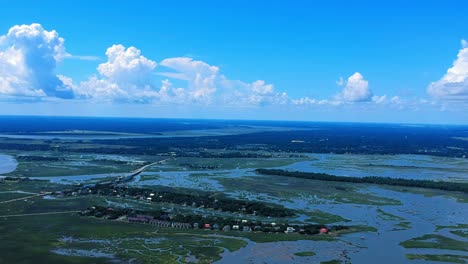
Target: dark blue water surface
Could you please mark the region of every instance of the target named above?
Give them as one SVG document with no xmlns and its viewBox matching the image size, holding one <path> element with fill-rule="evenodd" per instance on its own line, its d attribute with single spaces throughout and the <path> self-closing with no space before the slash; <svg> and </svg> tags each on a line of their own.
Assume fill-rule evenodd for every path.
<svg viewBox="0 0 468 264">
<path fill-rule="evenodd" d="M 411 131 L 419 133 L 423 132 L 428 133 L 445 134 L 443 135 L 451 134 L 461 136 L 468 136 L 468 125 L 419 125 L 364 123 L 303 122 L 295 121 L 268 121 L 246 120 L 219 120 L 197 119 L 174 119 L 152 118 L 79 117 L 41 116 L 0 116 L 0 133 L 26 133 L 56 131 L 82 130 L 95 131 L 104 131 L 138 133 L 153 133 L 171 131 L 213 129 L 219 129 L 227 127 L 243 127 L 254 126 L 277 127 L 285 127 L 309 129 L 340 129 L 347 130 L 351 128 L 356 132 L 363 132 L 367 133 L 373 130 L 379 131 L 386 130 L 394 131 L 399 130 L 411 133 Z"/>
</svg>

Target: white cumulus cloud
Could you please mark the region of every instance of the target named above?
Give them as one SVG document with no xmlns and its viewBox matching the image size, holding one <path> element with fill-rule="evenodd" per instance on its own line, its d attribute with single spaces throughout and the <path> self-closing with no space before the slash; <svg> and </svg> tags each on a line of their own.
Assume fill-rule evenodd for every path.
<svg viewBox="0 0 468 264">
<path fill-rule="evenodd" d="M 373 94 L 369 87 L 368 81 L 364 79 L 364 77 L 358 72 L 356 72 L 347 79 L 346 84 L 341 94 L 342 98 L 346 101 L 352 102 L 356 102 L 371 101 Z"/>
<path fill-rule="evenodd" d="M 451 68 L 449 68 L 444 76 L 438 81 L 432 83 L 428 86 L 427 91 L 430 95 L 437 99 L 458 100 L 468 100 L 468 45 L 466 41 L 462 39 L 462 49 L 460 49 L 457 58 L 454 62 Z"/>
<path fill-rule="evenodd" d="M 157 63 L 141 55 L 141 51 L 134 47 L 125 48 L 123 45 L 114 45 L 107 49 L 106 53 L 108 61 L 99 65 L 97 69 L 101 75 L 112 81 L 124 83 L 139 84 L 143 84 L 148 82 L 152 72 L 156 68 Z"/>
<path fill-rule="evenodd" d="M 157 64 L 153 61 L 141 55 L 141 51 L 133 46 L 127 48 L 122 45 L 113 45 L 107 49 L 106 54 L 108 60 L 104 63 L 98 64 L 97 70 L 101 77 L 94 76 L 82 82 L 78 85 L 70 84 L 70 80 L 66 82 L 72 87 L 76 95 L 80 97 L 88 98 L 109 100 L 140 101 L 147 101 L 159 97 L 158 89 L 152 78 Z"/>
<path fill-rule="evenodd" d="M 110 46 L 105 53 L 107 60 L 96 67 L 96 75 L 85 80 L 77 82 L 66 76 L 55 74 L 58 62 L 69 57 L 84 60 L 97 60 L 92 56 L 77 56 L 65 52 L 64 40 L 55 30 L 47 31 L 39 24 L 13 26 L 6 35 L 0 36 L 0 94 L 14 96 L 72 98 L 88 100 L 142 103 L 154 103 L 190 105 L 207 104 L 233 107 L 275 105 L 326 107 L 357 105 L 357 102 L 369 102 L 358 105 L 368 108 L 371 103 L 380 107 L 393 106 L 416 106 L 419 102 L 408 101 L 404 98 L 374 95 L 369 87 L 369 83 L 361 73 L 357 72 L 345 79 L 341 78 L 335 83 L 343 89 L 336 97 L 321 99 L 308 97 L 290 98 L 286 92 L 263 80 L 235 80 L 227 78 L 218 67 L 203 61 L 187 57 L 167 58 L 158 63 L 143 55 L 140 50 L 132 46 L 128 47 L 118 44 Z M 428 92 L 435 97 L 445 99 L 468 99 L 468 44 L 462 40 L 462 46 L 457 59 L 442 79 L 428 86 Z M 161 81 L 160 75 L 168 78 Z"/>
<path fill-rule="evenodd" d="M 0 94 L 28 96 L 47 96 L 63 98 L 72 98 L 73 94 L 70 88 L 65 85 L 54 73 L 58 61 L 70 55 L 65 52 L 64 41 L 55 30 L 47 31 L 39 24 L 33 24 L 29 25 L 17 25 L 10 28 L 7 34 L 0 37 Z"/>
<path fill-rule="evenodd" d="M 171 78 L 187 81 L 188 87 L 188 92 L 193 100 L 207 103 L 211 102 L 213 96 L 217 89 L 217 84 L 221 76 L 219 74 L 219 68 L 215 66 L 212 66 L 202 61 L 196 61 L 188 57 L 176 57 L 166 59 L 161 62 L 161 65 L 173 70 L 175 72 L 162 72 L 161 75 Z"/>
<path fill-rule="evenodd" d="M 377 104 L 382 104 L 386 102 L 387 101 L 387 97 L 386 95 L 380 96 L 375 95 L 375 96 L 372 97 L 372 101 L 376 103 Z"/>
<path fill-rule="evenodd" d="M 272 94 L 274 89 L 272 84 L 266 84 L 265 81 L 261 80 L 257 80 L 251 84 L 252 89 L 255 94 L 263 95 L 267 95 Z"/>
<path fill-rule="evenodd" d="M 219 67 L 211 65 L 203 61 L 198 61 L 188 57 L 177 57 L 163 60 L 160 64 L 172 71 L 161 72 L 157 74 L 170 78 L 184 81 L 188 84 L 184 94 L 186 100 L 197 102 L 224 105 L 258 105 L 281 104 L 288 103 L 289 99 L 286 93 L 275 92 L 273 84 L 268 84 L 263 80 L 259 80 L 249 83 L 238 80 L 231 80 L 221 73 Z"/>
</svg>

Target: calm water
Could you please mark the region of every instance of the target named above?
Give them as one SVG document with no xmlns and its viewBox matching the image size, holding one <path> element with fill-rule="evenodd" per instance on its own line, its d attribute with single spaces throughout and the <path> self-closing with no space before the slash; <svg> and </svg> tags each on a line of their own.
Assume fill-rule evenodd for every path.
<svg viewBox="0 0 468 264">
<path fill-rule="evenodd" d="M 454 198 L 446 196 L 427 197 L 421 194 L 397 192 L 377 187 L 361 187 L 360 192 L 393 199 L 400 201 L 402 205 L 392 205 L 380 206 L 357 204 L 336 204 L 318 199 L 303 197 L 294 198 L 290 201 L 282 201 L 274 197 L 262 197 L 291 208 L 309 211 L 320 210 L 352 220 L 351 224 L 375 226 L 379 232 L 368 232 L 343 235 L 336 241 L 304 241 L 261 243 L 248 242 L 248 246 L 235 252 L 225 252 L 219 263 L 315 263 L 332 259 L 349 260 L 353 263 L 427 263 L 419 260 L 411 261 L 406 259 L 405 254 L 454 254 L 467 256 L 468 252 L 434 249 L 406 249 L 400 246 L 400 242 L 427 234 L 438 234 L 459 240 L 468 242 L 468 239 L 453 235 L 447 229 L 435 230 L 438 225 L 454 225 L 468 222 L 468 204 L 459 202 Z M 468 164 L 466 159 L 411 155 L 350 155 L 328 154 L 310 154 L 310 161 L 296 163 L 282 168 L 293 170 L 321 172 L 339 175 L 354 176 L 381 176 L 423 179 L 467 181 L 467 173 Z M 157 180 L 135 181 L 134 185 L 153 185 L 180 186 L 205 190 L 224 190 L 223 186 L 216 181 L 216 177 L 238 177 L 255 175 L 251 169 L 215 170 L 159 171 L 158 165 L 142 175 L 158 176 Z M 37 177 L 57 182 L 78 182 L 101 178 L 119 176 L 123 174 L 100 174 L 98 175 L 87 175 L 52 177 Z M 16 166 L 16 161 L 9 155 L 0 155 L 0 169 L 12 171 Z M 405 220 L 388 219 L 382 218 L 379 208 Z M 318 255 L 310 257 L 298 257 L 293 254 L 302 251 L 313 251 Z M 396 225 L 402 221 L 407 221 L 411 227 L 406 230 Z M 192 177 L 196 173 L 216 174 L 208 177 Z M 249 199 L 256 199 L 261 196 L 252 195 Z"/>
<path fill-rule="evenodd" d="M 12 156 L 8 155 L 0 154 L 0 174 L 8 173 L 11 172 L 15 170 L 17 165 L 17 161 Z"/>
<path fill-rule="evenodd" d="M 468 204 L 458 202 L 453 198 L 443 196 L 429 197 L 419 194 L 397 192 L 375 187 L 371 187 L 360 190 L 375 195 L 400 200 L 402 205 L 374 206 L 370 205 L 318 203 L 314 205 L 314 200 L 294 204 L 296 209 L 314 210 L 318 209 L 330 213 L 339 215 L 351 220 L 350 224 L 375 226 L 379 232 L 370 232 L 356 233 L 340 236 L 338 241 L 305 241 L 258 243 L 250 242 L 247 247 L 235 252 L 225 252 L 223 259 L 218 262 L 223 264 L 240 263 L 316 263 L 332 259 L 349 260 L 353 263 L 380 263 L 384 264 L 403 263 L 427 263 L 419 260 L 410 261 L 406 258 L 406 254 L 451 254 L 468 256 L 468 252 L 437 249 L 407 249 L 399 245 L 400 242 L 427 234 L 438 234 L 463 241 L 468 242 L 468 239 L 453 235 L 446 229 L 436 231 L 436 225 L 452 226 L 461 223 L 468 223 Z M 379 207 L 386 212 L 403 218 L 404 220 L 382 218 L 378 211 Z M 318 254 L 311 257 L 298 257 L 293 254 L 302 251 L 312 251 Z M 411 227 L 407 230 L 395 225 L 402 221 L 408 221 Z M 278 202 L 288 207 L 288 202 Z"/>
<path fill-rule="evenodd" d="M 351 176 L 355 177 L 376 176 L 413 179 L 442 180 L 453 181 L 468 181 L 468 158 L 462 158 L 440 157 L 425 155 L 365 155 L 343 154 L 308 154 L 312 161 L 305 161 L 282 167 L 282 169 L 310 172 L 325 173 L 341 176 Z"/>
</svg>

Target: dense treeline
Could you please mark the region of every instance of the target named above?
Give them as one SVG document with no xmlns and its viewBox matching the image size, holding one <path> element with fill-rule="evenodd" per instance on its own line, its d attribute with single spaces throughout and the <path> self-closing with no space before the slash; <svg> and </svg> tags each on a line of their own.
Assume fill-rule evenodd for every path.
<svg viewBox="0 0 468 264">
<path fill-rule="evenodd" d="M 41 181 L 37 179 L 31 179 L 27 177 L 15 177 L 7 176 L 5 177 L 1 177 L 0 179 L 0 183 L 5 182 L 12 181 L 17 182 L 34 181 Z"/>
<path fill-rule="evenodd" d="M 240 200 L 223 197 L 216 197 L 206 193 L 188 193 L 168 191 L 158 191 L 142 188 L 131 188 L 118 186 L 114 186 L 106 184 L 97 184 L 96 186 L 88 187 L 83 187 L 75 193 L 82 195 L 94 194 L 110 196 L 131 197 L 146 200 L 153 202 L 160 202 L 176 204 L 185 206 L 211 208 L 211 209 L 229 212 L 234 212 L 271 217 L 290 217 L 295 216 L 294 211 L 278 205 L 270 205 L 260 202 L 244 200 Z"/>
<path fill-rule="evenodd" d="M 16 156 L 16 160 L 19 161 L 27 162 L 28 161 L 64 161 L 67 159 L 59 157 L 43 156 L 29 156 L 19 155 L 21 156 Z"/>
<path fill-rule="evenodd" d="M 357 177 L 337 176 L 324 173 L 303 172 L 295 171 L 290 171 L 275 169 L 258 169 L 255 171 L 259 174 L 282 176 L 299 178 L 316 180 L 329 181 L 360 183 L 378 184 L 398 186 L 437 189 L 448 191 L 458 191 L 468 193 L 468 183 L 464 183 L 439 181 L 408 179 L 399 178 L 381 177 L 371 176 L 373 177 Z"/>
<path fill-rule="evenodd" d="M 468 140 L 462 140 L 468 138 L 467 128 L 454 126 L 430 126 L 412 127 L 408 126 L 375 124 L 371 125 L 355 124 L 332 124 L 318 123 L 300 128 L 291 127 L 292 131 L 272 131 L 247 134 L 223 136 L 162 138 L 122 138 L 118 140 L 89 140 L 87 148 L 80 148 L 80 141 L 72 142 L 67 140 L 66 144 L 61 144 L 62 141 L 56 139 L 42 144 L 22 144 L 4 139 L 0 143 L 0 149 L 36 150 L 40 151 L 53 150 L 68 152 L 139 155 L 156 155 L 174 151 L 179 157 L 188 156 L 196 156 L 220 158 L 238 157 L 251 158 L 259 154 L 250 154 L 244 153 L 238 150 L 256 150 L 307 153 L 334 153 L 341 154 L 345 153 L 364 154 L 427 154 L 440 156 L 461 157 L 468 157 Z M 220 154 L 202 151 L 206 149 L 224 149 L 232 151 Z M 89 144 L 95 145 L 91 148 Z"/>
<path fill-rule="evenodd" d="M 248 230 L 272 233 L 282 233 L 286 231 L 288 227 L 293 227 L 295 232 L 307 235 L 314 235 L 320 233 L 320 229 L 325 228 L 329 231 L 337 231 L 349 229 L 349 226 L 337 225 L 326 226 L 319 224 L 304 224 L 300 225 L 296 224 L 281 223 L 267 223 L 259 221 L 254 221 L 231 218 L 211 216 L 204 216 L 197 214 L 172 214 L 162 211 L 144 211 L 126 208 L 114 208 L 99 206 L 93 206 L 80 212 L 80 216 L 93 216 L 99 218 L 105 218 L 112 220 L 125 216 L 130 217 L 147 216 L 154 217 L 154 219 L 165 221 L 183 223 L 189 223 L 193 228 L 206 229 L 212 229 L 219 230 L 226 226 L 231 227 L 235 225 L 239 225 L 239 230 L 243 230 L 243 227 L 249 227 Z M 211 225 L 207 228 L 204 224 L 208 224 Z"/>
</svg>

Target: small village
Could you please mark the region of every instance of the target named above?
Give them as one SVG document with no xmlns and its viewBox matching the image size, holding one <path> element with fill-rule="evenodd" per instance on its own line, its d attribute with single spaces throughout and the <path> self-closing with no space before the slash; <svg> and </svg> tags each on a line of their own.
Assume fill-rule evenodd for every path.
<svg viewBox="0 0 468 264">
<path fill-rule="evenodd" d="M 268 204 L 254 201 L 240 200 L 218 196 L 214 196 L 210 194 L 201 192 L 199 193 L 188 193 L 173 189 L 157 191 L 149 189 L 129 187 L 115 184 L 94 184 L 86 185 L 73 189 L 69 189 L 55 192 L 53 195 L 58 197 L 75 196 L 92 195 L 107 196 L 119 198 L 125 198 L 153 203 L 151 202 L 176 204 L 185 207 L 203 208 L 217 210 L 225 212 L 239 213 L 256 216 L 273 217 L 291 217 L 295 216 L 295 212 L 291 210 L 278 205 Z"/>
<path fill-rule="evenodd" d="M 151 225 L 160 228 L 191 229 L 222 231 L 259 232 L 270 233 L 294 233 L 306 235 L 328 234 L 330 232 L 334 232 L 349 229 L 349 227 L 340 225 L 330 226 L 311 224 L 302 224 L 304 225 L 281 223 L 253 221 L 245 219 L 221 218 L 196 215 L 175 215 L 165 212 L 148 212 L 126 209 L 97 206 L 93 206 L 80 212 L 81 216 L 93 217 L 110 220 L 121 221 L 131 223 Z"/>
</svg>

